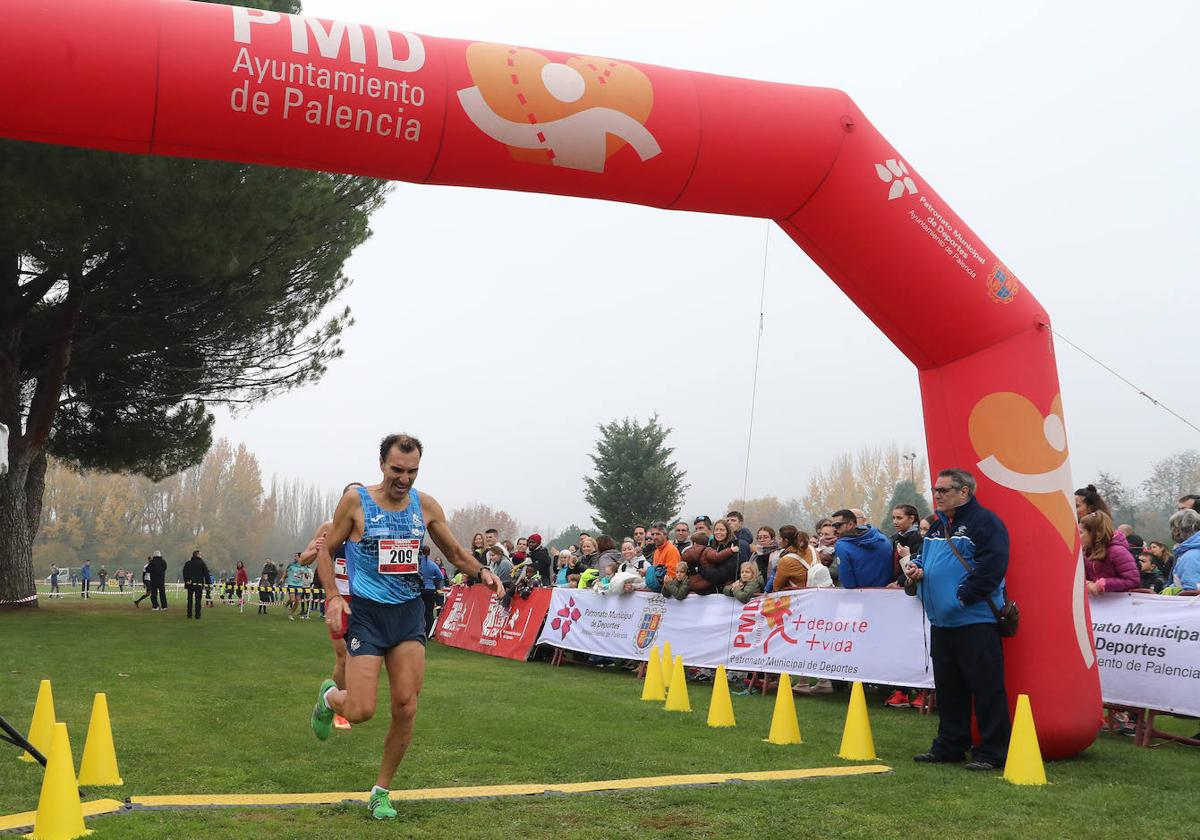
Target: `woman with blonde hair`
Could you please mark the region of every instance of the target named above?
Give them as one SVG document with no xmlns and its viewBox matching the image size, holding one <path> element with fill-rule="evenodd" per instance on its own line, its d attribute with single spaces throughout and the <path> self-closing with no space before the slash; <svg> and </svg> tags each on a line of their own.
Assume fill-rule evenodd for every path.
<svg viewBox="0 0 1200 840">
<path fill-rule="evenodd" d="M 587 534 L 582 534 L 579 541 L 580 559 L 585 567 L 590 568 L 596 568 L 599 552 L 596 539 Z"/>
<path fill-rule="evenodd" d="M 1079 523 L 1088 591 L 1093 595 L 1109 592 L 1126 591 L 1140 586 L 1140 574 L 1137 564 L 1129 550 L 1123 534 L 1114 530 L 1112 520 L 1107 513 L 1097 510 L 1081 517 Z"/>
</svg>

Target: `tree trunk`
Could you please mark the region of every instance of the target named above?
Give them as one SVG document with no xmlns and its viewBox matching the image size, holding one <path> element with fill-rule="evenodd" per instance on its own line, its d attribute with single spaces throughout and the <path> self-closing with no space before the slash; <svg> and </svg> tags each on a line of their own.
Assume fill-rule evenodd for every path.
<svg viewBox="0 0 1200 840">
<path fill-rule="evenodd" d="M 33 541 L 39 524 L 47 461 L 44 452 L 32 457 L 23 447 L 13 446 L 9 452 L 15 456 L 10 464 L 10 472 L 0 479 L 0 611 L 38 607 L 32 555 Z"/>
</svg>

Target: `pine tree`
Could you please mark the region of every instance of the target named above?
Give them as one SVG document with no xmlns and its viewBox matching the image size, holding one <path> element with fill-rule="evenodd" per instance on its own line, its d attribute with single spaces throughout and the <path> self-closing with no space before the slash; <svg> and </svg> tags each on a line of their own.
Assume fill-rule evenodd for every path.
<svg viewBox="0 0 1200 840">
<path fill-rule="evenodd" d="M 683 483 L 685 474 L 671 458 L 674 450 L 665 444 L 671 430 L 659 423 L 656 415 L 643 424 L 632 418 L 601 424 L 595 454 L 591 455 L 595 470 L 593 477 L 585 477 L 585 498 L 597 512 L 592 518 L 597 528 L 617 539 L 630 534 L 635 525 L 669 520 L 678 513 L 689 486 Z"/>
<path fill-rule="evenodd" d="M 895 529 L 892 524 L 891 513 L 896 507 L 906 504 L 914 505 L 918 511 L 918 518 L 923 518 L 932 512 L 928 501 L 917 489 L 916 485 L 911 480 L 903 480 L 896 484 L 886 509 L 882 514 L 880 525 L 881 530 L 889 536 L 895 533 Z"/>
<path fill-rule="evenodd" d="M 211 402 L 249 403 L 316 380 L 340 351 L 337 340 L 351 318 L 331 305 L 349 281 L 342 269 L 349 255 L 369 234 L 368 215 L 383 202 L 387 183 L 369 178 L 217 162 L 135 156 L 5 141 L 0 144 L 0 362 L 0 421 L 9 427 L 10 471 L 0 481 L 0 607 L 36 606 L 31 552 L 40 519 L 48 457 L 53 456 L 77 468 L 138 473 L 160 480 L 200 462 L 211 443 Z M 285 0 L 260 0 L 289 8 Z"/>
</svg>

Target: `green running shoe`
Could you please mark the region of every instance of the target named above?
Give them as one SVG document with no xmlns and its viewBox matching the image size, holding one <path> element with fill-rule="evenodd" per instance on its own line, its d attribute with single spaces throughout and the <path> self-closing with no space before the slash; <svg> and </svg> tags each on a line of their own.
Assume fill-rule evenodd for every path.
<svg viewBox="0 0 1200 840">
<path fill-rule="evenodd" d="M 397 813 L 390 803 L 390 792 L 385 790 L 373 790 L 371 794 L 368 806 L 372 817 L 377 820 L 393 820 L 397 818 Z"/>
<path fill-rule="evenodd" d="M 327 678 L 322 684 L 311 717 L 311 726 L 317 738 L 321 741 L 327 740 L 331 734 L 334 711 L 325 701 L 325 694 L 329 688 L 337 686 L 334 680 Z"/>
</svg>

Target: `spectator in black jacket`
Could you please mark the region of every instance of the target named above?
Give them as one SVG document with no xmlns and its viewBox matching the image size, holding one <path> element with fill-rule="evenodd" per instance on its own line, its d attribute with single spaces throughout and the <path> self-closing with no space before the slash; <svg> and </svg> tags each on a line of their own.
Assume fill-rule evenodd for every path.
<svg viewBox="0 0 1200 840">
<path fill-rule="evenodd" d="M 531 563 L 541 580 L 541 585 L 546 586 L 552 585 L 552 576 L 553 572 L 550 554 L 542 544 L 542 538 L 540 534 L 534 533 L 527 538 L 527 552 Z"/>
<path fill-rule="evenodd" d="M 690 529 L 687 523 L 683 521 L 678 521 L 673 527 L 673 542 L 680 555 L 691 546 L 691 538 Z"/>
<path fill-rule="evenodd" d="M 153 611 L 163 611 L 167 609 L 167 602 L 165 586 L 166 563 L 160 551 L 155 550 L 147 565 L 150 578 L 150 594 Z"/>
<path fill-rule="evenodd" d="M 151 596 L 152 590 L 152 579 L 150 571 L 150 562 L 152 558 L 148 556 L 147 563 L 143 565 L 142 576 L 142 582 L 144 589 L 143 594 L 134 600 L 135 607 L 140 607 L 140 602 L 146 598 Z"/>
<path fill-rule="evenodd" d="M 188 561 L 184 564 L 182 572 L 183 579 L 187 593 L 188 604 L 187 609 L 187 618 L 193 618 L 193 601 L 194 603 L 194 618 L 198 620 L 201 618 L 202 600 L 205 588 L 208 584 L 210 579 L 210 572 L 201 555 L 200 550 L 195 550 Z"/>
<path fill-rule="evenodd" d="M 278 580 L 279 570 L 276 564 L 269 558 L 267 558 L 262 569 L 262 576 L 267 580 L 267 587 L 266 592 L 267 596 L 266 601 L 271 602 L 275 601 L 275 597 L 274 589 Z"/>
<path fill-rule="evenodd" d="M 739 544 L 739 574 L 741 564 L 749 561 L 753 558 L 749 547 L 755 542 L 755 535 L 744 525 L 744 517 L 740 511 L 733 510 L 727 513 L 726 520 L 734 530 L 736 540 Z"/>
</svg>

